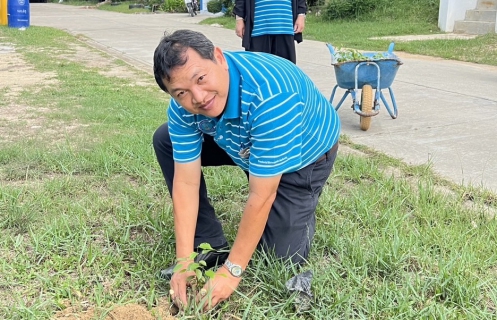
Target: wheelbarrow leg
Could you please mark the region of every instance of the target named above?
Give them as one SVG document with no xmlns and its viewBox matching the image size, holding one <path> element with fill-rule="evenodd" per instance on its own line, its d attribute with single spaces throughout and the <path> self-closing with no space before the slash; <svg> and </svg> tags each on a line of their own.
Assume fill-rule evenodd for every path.
<svg viewBox="0 0 497 320">
<path fill-rule="evenodd" d="M 349 89 L 348 91 L 347 89 L 346 91 L 342 97 L 338 104 L 335 108 L 335 110 L 338 110 L 341 106 L 346 98 L 350 93 Z M 338 87 L 338 85 L 335 85 L 333 89 L 332 93 L 330 97 L 330 102 L 333 107 L 333 102 L 336 91 Z"/>
<path fill-rule="evenodd" d="M 396 119 L 398 114 L 397 106 L 395 98 L 392 90 L 391 87 L 388 87 L 389 92 L 393 107 L 393 111 L 391 108 L 382 92 L 380 90 L 380 97 L 388 112 L 393 119 Z"/>
</svg>

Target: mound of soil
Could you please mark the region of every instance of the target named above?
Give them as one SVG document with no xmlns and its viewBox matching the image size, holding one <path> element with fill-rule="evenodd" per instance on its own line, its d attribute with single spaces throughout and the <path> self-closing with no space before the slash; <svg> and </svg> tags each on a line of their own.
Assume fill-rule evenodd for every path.
<svg viewBox="0 0 497 320">
<path fill-rule="evenodd" d="M 159 319 L 164 320 L 172 320 L 177 319 L 169 313 L 169 306 L 168 300 L 164 299 L 159 301 L 156 307 L 152 308 L 149 312 L 145 306 L 137 304 L 118 305 L 113 307 L 111 311 L 94 308 L 95 307 L 85 308 L 72 306 L 58 312 L 53 319 L 58 320 L 91 320 L 106 313 L 105 320 L 155 320 Z"/>
</svg>

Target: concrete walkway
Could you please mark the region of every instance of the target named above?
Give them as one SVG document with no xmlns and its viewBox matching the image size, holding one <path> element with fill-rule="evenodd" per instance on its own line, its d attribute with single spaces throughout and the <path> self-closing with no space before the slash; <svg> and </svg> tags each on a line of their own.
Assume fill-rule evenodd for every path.
<svg viewBox="0 0 497 320">
<path fill-rule="evenodd" d="M 382 104 L 379 115 L 373 118 L 371 128 L 364 133 L 359 127 L 359 116 L 352 112 L 350 96 L 339 112 L 342 122 L 343 132 L 356 143 L 363 144 L 411 164 L 422 164 L 431 163 L 437 173 L 457 183 L 477 185 L 497 192 L 497 138 L 497 130 L 494 124 L 497 120 L 497 67 L 459 62 L 397 53 L 404 63 L 400 68 L 392 86 L 399 110 L 399 117 L 393 121 Z M 83 35 L 91 39 L 93 44 L 137 65 L 151 72 L 153 52 L 164 31 L 186 28 L 203 32 L 218 46 L 225 50 L 241 50 L 241 41 L 232 30 L 212 26 L 198 25 L 198 21 L 208 16 L 204 14 L 192 18 L 185 14 L 143 14 L 129 15 L 56 4 L 31 4 L 31 25 L 53 27 L 63 29 L 75 35 Z M 335 82 L 335 77 L 330 54 L 324 43 L 307 40 L 297 46 L 298 64 L 311 77 L 326 96 L 330 95 Z"/>
</svg>

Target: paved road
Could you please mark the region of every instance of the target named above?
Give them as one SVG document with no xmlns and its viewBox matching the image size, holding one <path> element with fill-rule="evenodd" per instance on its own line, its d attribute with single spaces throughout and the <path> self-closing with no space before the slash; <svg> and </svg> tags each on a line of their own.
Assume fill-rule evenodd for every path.
<svg viewBox="0 0 497 320">
<path fill-rule="evenodd" d="M 398 53 L 404 63 L 400 68 L 392 86 L 399 110 L 399 118 L 392 120 L 382 105 L 379 115 L 373 118 L 371 130 L 364 132 L 359 129 L 359 117 L 351 111 L 349 99 L 339 111 L 342 120 L 343 132 L 356 143 L 366 145 L 411 164 L 424 164 L 429 162 L 437 173 L 457 183 L 477 185 L 497 192 L 497 131 L 494 125 L 497 121 L 497 67 L 473 64 Z M 56 4 L 31 4 L 31 25 L 53 27 L 63 29 L 73 34 L 86 36 L 96 45 L 151 71 L 153 52 L 164 31 L 186 28 L 203 32 L 218 46 L 226 50 L 239 50 L 242 44 L 233 31 L 214 26 L 197 25 L 206 14 L 192 18 L 184 14 L 144 14 L 128 15 Z M 298 65 L 308 74 L 328 97 L 335 83 L 335 78 L 330 55 L 324 43 L 307 40 L 298 45 Z"/>
</svg>

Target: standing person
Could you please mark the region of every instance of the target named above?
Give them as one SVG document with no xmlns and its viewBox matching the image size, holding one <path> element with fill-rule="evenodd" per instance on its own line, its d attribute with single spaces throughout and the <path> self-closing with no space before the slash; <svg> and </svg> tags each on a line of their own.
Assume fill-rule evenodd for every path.
<svg viewBox="0 0 497 320">
<path fill-rule="evenodd" d="M 247 51 L 264 52 L 274 54 L 296 63 L 296 55 L 295 40 L 298 44 L 303 41 L 302 35 L 305 25 L 305 20 L 307 9 L 307 5 L 305 0 L 236 0 L 234 9 L 233 11 L 236 17 L 236 35 L 242 38 L 242 45 Z"/>
<path fill-rule="evenodd" d="M 330 174 L 337 154 L 340 125 L 339 119 L 334 109 L 308 76 L 293 63 L 271 54 L 248 52 L 224 52 L 201 33 L 189 30 L 179 30 L 163 37 L 154 53 L 154 73 L 157 85 L 172 97 L 167 111 L 168 121 L 156 130 L 153 140 L 154 149 L 173 201 L 173 208 L 177 263 L 181 265 L 174 273 L 174 265 L 162 271 L 163 277 L 170 278 L 171 295 L 177 305 L 187 303 L 186 289 L 188 277 L 193 276 L 194 272 L 182 272 L 194 261 L 187 259 L 199 245 L 206 242 L 217 248 L 227 247 L 227 242 L 221 226 L 209 201 L 201 167 L 206 166 L 237 165 L 248 175 L 249 192 L 234 243 L 229 254 L 203 257 L 209 260 L 208 267 L 223 264 L 200 292 L 210 292 L 204 307 L 209 308 L 228 298 L 236 288 L 256 248 L 274 253 L 276 257 L 295 264 L 302 264 L 308 255 L 315 230 L 315 211 L 322 189 Z"/>
</svg>

